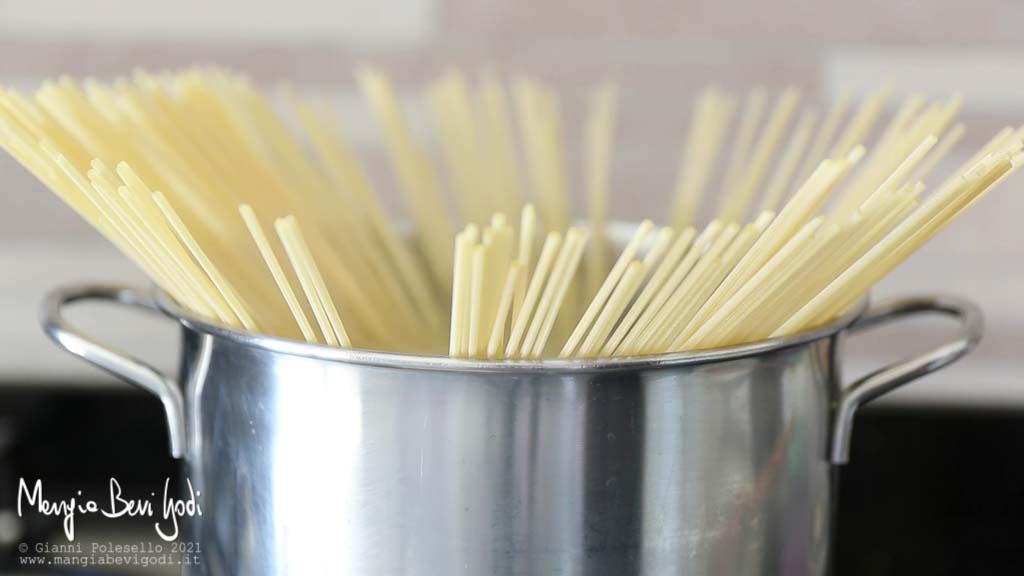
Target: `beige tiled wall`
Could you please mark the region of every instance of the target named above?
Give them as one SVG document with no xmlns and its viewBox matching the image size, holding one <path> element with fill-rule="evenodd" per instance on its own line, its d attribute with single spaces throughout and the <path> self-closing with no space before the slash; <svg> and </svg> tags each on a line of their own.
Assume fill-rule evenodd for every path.
<svg viewBox="0 0 1024 576">
<path fill-rule="evenodd" d="M 613 180 L 616 216 L 629 219 L 659 214 L 666 205 L 694 92 L 711 81 L 736 89 L 756 82 L 774 89 L 795 82 L 811 100 L 824 100 L 844 86 L 863 93 L 889 81 L 897 95 L 919 92 L 932 96 L 963 92 L 968 135 L 949 166 L 1005 123 L 1024 123 L 1024 3 L 996 0 L 972 2 L 928 2 L 872 0 L 749 2 L 698 1 L 534 0 L 294 0 L 282 3 L 182 0 L 172 3 L 119 0 L 0 0 L 0 83 L 27 87 L 56 74 L 115 76 L 139 65 L 158 68 L 211 62 L 237 68 L 268 84 L 283 80 L 335 99 L 382 185 L 388 185 L 373 128 L 350 82 L 351 66 L 365 61 L 379 64 L 401 84 L 421 125 L 426 126 L 416 94 L 424 81 L 448 64 L 539 75 L 564 93 L 570 146 L 578 139 L 581 103 L 588 88 L 607 78 L 621 83 L 623 94 Z M 984 303 L 996 342 L 984 346 L 992 365 L 1013 362 L 1024 331 L 1024 231 L 1017 223 L 1024 210 L 1024 178 L 1018 178 L 986 201 L 882 284 L 881 293 L 944 290 L 966 294 Z M 15 252 L 21 243 L 55 248 L 32 252 L 36 275 L 15 294 L 0 295 L 4 306 L 32 306 L 32 298 L 61 276 L 57 264 L 81 243 L 100 243 L 96 236 L 9 159 L 0 156 L 0 251 Z M 575 147 L 566 158 L 579 160 Z"/>
</svg>

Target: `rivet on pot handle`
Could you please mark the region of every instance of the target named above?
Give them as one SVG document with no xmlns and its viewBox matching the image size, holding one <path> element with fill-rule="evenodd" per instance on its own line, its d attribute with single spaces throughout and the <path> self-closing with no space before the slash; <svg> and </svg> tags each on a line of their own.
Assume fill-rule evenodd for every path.
<svg viewBox="0 0 1024 576">
<path fill-rule="evenodd" d="M 959 337 L 932 350 L 903 362 L 880 369 L 858 380 L 842 390 L 835 413 L 831 449 L 832 463 L 843 464 L 848 461 L 854 415 L 860 406 L 899 387 L 904 384 L 942 368 L 962 357 L 977 345 L 981 338 L 983 330 L 983 317 L 981 311 L 972 303 L 963 299 L 945 296 L 925 296 L 893 300 L 874 305 L 846 330 L 849 334 L 907 316 L 925 313 L 936 313 L 956 317 L 960 323 Z"/>
<path fill-rule="evenodd" d="M 70 326 L 62 317 L 62 308 L 73 303 L 84 301 L 106 301 L 120 303 L 147 310 L 160 312 L 151 297 L 142 291 L 125 287 L 97 285 L 82 285 L 60 288 L 49 293 L 44 300 L 41 310 L 41 320 L 46 333 L 58 346 L 124 380 L 156 395 L 162 402 L 167 419 L 172 457 L 182 458 L 185 448 L 185 431 L 183 395 L 176 382 L 148 364 L 99 344 Z"/>
</svg>

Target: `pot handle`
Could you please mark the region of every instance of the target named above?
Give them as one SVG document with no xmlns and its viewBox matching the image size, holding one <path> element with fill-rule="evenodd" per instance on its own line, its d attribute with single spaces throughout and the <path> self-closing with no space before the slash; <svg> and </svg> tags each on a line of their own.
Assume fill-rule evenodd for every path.
<svg viewBox="0 0 1024 576">
<path fill-rule="evenodd" d="M 74 285 L 56 289 L 47 294 L 41 308 L 41 322 L 46 333 L 59 347 L 112 374 L 159 397 L 163 405 L 168 425 L 171 455 L 180 459 L 184 454 L 185 430 L 183 394 L 175 381 L 147 363 L 101 345 L 69 325 L 62 316 L 62 309 L 66 306 L 77 302 L 93 300 L 119 303 L 154 312 L 161 312 L 149 294 L 133 288 L 101 285 Z"/>
<path fill-rule="evenodd" d="M 832 437 L 831 458 L 834 465 L 848 462 L 854 415 L 860 406 L 899 387 L 904 384 L 942 368 L 964 356 L 979 343 L 983 330 L 983 315 L 976 305 L 964 299 L 947 296 L 923 296 L 891 300 L 872 306 L 846 329 L 846 333 L 853 333 L 908 316 L 926 313 L 937 313 L 951 316 L 959 320 L 960 326 L 958 337 L 925 353 L 905 361 L 882 368 L 861 378 L 841 391 L 836 409 Z"/>
</svg>

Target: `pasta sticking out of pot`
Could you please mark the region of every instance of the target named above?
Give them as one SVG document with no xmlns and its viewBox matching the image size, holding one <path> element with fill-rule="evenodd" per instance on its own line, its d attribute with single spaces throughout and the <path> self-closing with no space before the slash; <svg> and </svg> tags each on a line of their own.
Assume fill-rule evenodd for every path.
<svg viewBox="0 0 1024 576">
<path fill-rule="evenodd" d="M 155 284 L 190 314 L 221 325 L 324 345 L 497 360 L 615 357 L 715 348 L 793 334 L 826 323 L 851 310 L 877 282 L 1023 164 L 1024 129 L 1005 128 L 944 181 L 932 176 L 966 131 L 956 120 L 960 98 L 934 102 L 908 97 L 879 128 L 890 96 L 884 88 L 856 105 L 846 92 L 825 109 L 802 106 L 799 90 L 787 87 L 774 99 L 760 86 L 743 96 L 708 87 L 696 99 L 665 225 L 647 219 L 618 239 L 608 216 L 619 91 L 611 84 L 598 86 L 587 101 L 580 172 L 586 218 L 575 224 L 562 102 L 554 91 L 536 78 L 519 77 L 507 84 L 489 73 L 472 82 L 459 70 L 449 70 L 427 88 L 428 115 L 437 133 L 440 166 L 385 75 L 368 67 L 357 70 L 356 81 L 383 136 L 396 188 L 402 192 L 411 229 L 389 214 L 338 118 L 327 105 L 286 92 L 278 105 L 241 75 L 210 67 L 158 73 L 140 71 L 109 84 L 63 78 L 45 83 L 30 96 L 0 88 L 0 145 L 148 274 Z M 614 257 L 616 239 L 626 240 Z"/>
</svg>

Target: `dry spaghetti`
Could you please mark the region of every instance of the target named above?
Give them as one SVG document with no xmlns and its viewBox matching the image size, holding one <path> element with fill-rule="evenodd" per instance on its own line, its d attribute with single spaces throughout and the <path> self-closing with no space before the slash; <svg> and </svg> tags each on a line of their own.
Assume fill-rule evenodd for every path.
<svg viewBox="0 0 1024 576">
<path fill-rule="evenodd" d="M 871 137 L 891 97 L 886 89 L 867 96 L 851 114 L 852 97 L 844 92 L 824 111 L 801 106 L 799 90 L 787 88 L 773 99 L 760 86 L 741 97 L 713 87 L 696 98 L 666 227 L 643 221 L 613 261 L 608 202 L 618 103 L 618 88 L 603 84 L 591 94 L 583 134 L 584 222 L 574 226 L 561 103 L 556 93 L 537 79 L 524 77 L 507 84 L 487 73 L 475 83 L 458 70 L 449 70 L 427 88 L 428 109 L 437 135 L 441 169 L 435 166 L 430 144 L 414 132 L 393 87 L 381 72 L 363 67 L 355 75 L 389 154 L 395 182 L 406 202 L 410 233 L 389 215 L 337 117 L 326 105 L 287 93 L 280 108 L 243 76 L 211 67 L 155 74 L 142 71 L 109 84 L 64 78 L 45 83 L 31 95 L 0 89 L 0 145 L 140 267 L 161 289 L 196 316 L 224 325 L 324 345 L 493 359 L 592 358 L 713 348 L 790 334 L 828 322 L 857 303 L 873 285 L 1024 163 L 1024 129 L 1005 128 L 946 180 L 931 181 L 935 169 L 963 135 L 965 126 L 954 123 L 961 99 L 931 102 L 914 96 L 901 103 L 875 139 Z M 711 209 L 713 218 L 701 227 L 700 214 Z"/>
</svg>

